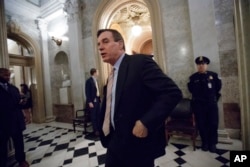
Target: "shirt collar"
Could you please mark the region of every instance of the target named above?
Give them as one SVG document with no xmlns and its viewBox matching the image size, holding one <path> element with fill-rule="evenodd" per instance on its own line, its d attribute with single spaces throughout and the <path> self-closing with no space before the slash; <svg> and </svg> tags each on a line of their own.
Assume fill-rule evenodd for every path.
<svg viewBox="0 0 250 167">
<path fill-rule="evenodd" d="M 97 80 L 96 77 L 92 76 L 91 77 L 96 81 Z"/>
<path fill-rule="evenodd" d="M 0 85 L 7 85 L 9 83 L 5 82 L 6 83 L 1 82 L 0 81 Z"/>
<path fill-rule="evenodd" d="M 125 55 L 125 53 L 123 53 L 116 62 L 113 67 L 114 69 L 115 67 L 116 71 L 118 71 L 120 66 L 121 62 L 123 59 Z"/>
<path fill-rule="evenodd" d="M 8 88 L 8 83 L 7 82 L 5 83 L 0 82 L 0 86 L 6 89 L 6 85 Z"/>
</svg>

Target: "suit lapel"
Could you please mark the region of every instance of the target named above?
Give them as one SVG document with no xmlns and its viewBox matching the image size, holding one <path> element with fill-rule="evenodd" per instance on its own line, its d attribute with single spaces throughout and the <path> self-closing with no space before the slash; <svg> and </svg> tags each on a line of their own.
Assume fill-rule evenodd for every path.
<svg viewBox="0 0 250 167">
<path fill-rule="evenodd" d="M 120 98 L 122 94 L 124 84 L 127 78 L 128 68 L 128 64 L 130 59 L 131 58 L 127 55 L 126 54 L 122 61 L 120 65 L 117 78 L 116 89 L 116 95 L 115 100 L 116 98 L 115 107 L 115 112 L 119 104 Z M 116 112 L 115 113 L 116 115 Z"/>
<path fill-rule="evenodd" d="M 93 87 L 96 91 L 96 86 L 94 78 L 91 77 L 91 90 Z"/>
</svg>

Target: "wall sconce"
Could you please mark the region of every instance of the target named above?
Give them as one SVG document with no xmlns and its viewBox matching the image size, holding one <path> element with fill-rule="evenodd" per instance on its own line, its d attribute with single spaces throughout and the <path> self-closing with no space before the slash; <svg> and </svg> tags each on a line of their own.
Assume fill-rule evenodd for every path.
<svg viewBox="0 0 250 167">
<path fill-rule="evenodd" d="M 57 39 L 53 36 L 52 35 L 52 39 L 59 47 L 62 43 L 62 39 Z"/>
</svg>

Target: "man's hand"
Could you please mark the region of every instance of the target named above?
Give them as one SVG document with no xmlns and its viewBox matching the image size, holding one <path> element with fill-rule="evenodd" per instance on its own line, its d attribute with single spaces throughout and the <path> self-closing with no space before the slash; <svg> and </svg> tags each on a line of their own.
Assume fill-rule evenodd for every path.
<svg viewBox="0 0 250 167">
<path fill-rule="evenodd" d="M 89 104 L 89 108 L 94 108 L 94 106 L 92 102 L 89 102 L 91 103 L 87 103 Z"/>
<path fill-rule="evenodd" d="M 147 129 L 140 120 L 137 120 L 133 129 L 133 133 L 132 131 L 133 135 L 134 135 L 139 138 L 142 138 L 147 137 L 148 133 L 148 130 Z"/>
</svg>

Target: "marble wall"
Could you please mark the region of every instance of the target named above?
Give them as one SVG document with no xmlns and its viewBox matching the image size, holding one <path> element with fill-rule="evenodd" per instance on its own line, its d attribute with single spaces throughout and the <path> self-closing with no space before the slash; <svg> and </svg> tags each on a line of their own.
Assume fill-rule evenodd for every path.
<svg viewBox="0 0 250 167">
<path fill-rule="evenodd" d="M 222 100 L 224 113 L 225 127 L 231 129 L 240 129 L 240 117 L 239 96 L 239 92 L 238 69 L 237 57 L 236 44 L 235 34 L 234 15 L 234 4 L 233 0 L 214 0 L 215 12 L 216 26 L 219 50 L 220 65 L 222 82 L 223 83 L 222 90 Z"/>
<path fill-rule="evenodd" d="M 178 85 L 182 89 L 184 97 L 190 97 L 190 93 L 188 92 L 187 87 L 188 77 L 194 72 L 193 55 L 192 44 L 190 24 L 189 14 L 188 1 L 184 0 L 180 0 L 170 1 L 161 0 L 160 3 L 161 11 L 162 15 L 164 36 L 165 44 L 165 53 L 166 53 L 165 57 L 168 74 Z"/>
<path fill-rule="evenodd" d="M 87 0 L 83 0 L 84 8 L 82 15 L 82 21 L 83 19 L 82 26 L 83 44 L 83 48 L 84 50 L 82 60 L 83 66 L 86 72 L 88 73 L 91 68 L 96 68 L 98 67 L 99 55 L 96 55 L 94 51 L 96 51 L 94 49 L 96 46 L 95 42 L 94 44 L 93 42 L 93 38 L 96 38 L 96 32 L 92 32 L 93 30 L 93 21 L 95 16 L 95 12 L 100 2 L 100 0 L 93 0 L 91 1 Z"/>
<path fill-rule="evenodd" d="M 83 20 L 82 24 L 83 48 L 84 52 L 83 52 L 81 57 L 80 57 L 83 69 L 80 71 L 83 71 L 85 73 L 83 74 L 85 79 L 88 79 L 89 75 L 89 72 L 91 68 L 96 68 L 101 71 L 103 69 L 98 69 L 99 65 L 99 63 L 101 60 L 98 53 L 95 52 L 96 45 L 97 44 L 92 41 L 94 41 L 93 38 L 96 38 L 96 32 L 93 32 L 93 22 L 95 15 L 95 13 L 100 2 L 100 0 L 90 0 L 92 1 L 87 0 L 83 0 L 83 3 L 84 9 L 82 13 L 82 20 Z M 83 81 L 83 89 L 84 99 L 85 97 L 85 81 Z M 102 82 L 98 82 L 101 84 L 102 86 Z"/>
<path fill-rule="evenodd" d="M 59 104 L 59 98 L 60 100 L 59 94 L 59 90 L 62 84 L 61 65 L 66 63 L 66 61 L 64 61 L 62 57 L 66 56 L 67 58 L 67 65 L 69 64 L 68 62 L 70 61 L 68 57 L 69 57 L 69 46 L 68 41 L 62 40 L 62 44 L 60 46 L 55 43 L 52 39 L 52 35 L 56 38 L 62 38 L 63 35 L 67 37 L 67 34 L 61 34 L 62 30 L 64 30 L 67 25 L 66 19 L 64 15 L 61 16 L 55 19 L 45 23 L 46 24 L 48 40 L 48 50 L 49 68 L 49 74 L 47 74 L 51 76 L 47 76 L 45 77 L 50 77 L 50 83 L 46 83 L 46 84 L 50 84 L 51 88 L 52 103 L 50 104 Z M 67 71 L 70 75 L 70 72 L 69 67 L 67 67 Z M 47 55 L 42 55 L 45 56 Z"/>
<path fill-rule="evenodd" d="M 53 104 L 58 104 L 60 103 L 60 99 L 59 94 L 60 88 L 64 87 L 63 86 L 62 84 L 64 79 L 63 80 L 63 75 L 67 74 L 70 80 L 70 75 L 71 73 L 68 60 L 68 56 L 64 51 L 60 51 L 56 53 L 57 54 L 50 57 L 54 58 L 51 60 L 51 78 L 52 96 Z"/>
<path fill-rule="evenodd" d="M 66 56 L 68 60 L 69 54 L 68 43 L 67 41 L 63 41 L 62 46 L 57 46 L 52 40 L 47 42 L 49 42 L 49 54 L 50 72 L 50 76 L 44 76 L 47 77 L 51 77 L 51 83 L 46 83 L 51 85 L 52 104 L 58 104 L 59 102 L 60 97 L 59 96 L 59 90 L 62 86 L 62 80 L 63 82 L 62 75 L 62 71 L 61 63 L 64 62 L 63 64 L 64 64 L 68 67 L 66 68 L 65 69 L 66 71 L 70 76 L 71 72 L 69 62 L 65 63 L 65 61 L 61 60 L 59 61 L 57 60 L 58 56 L 58 54 L 62 54 Z"/>
</svg>

